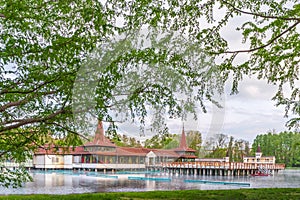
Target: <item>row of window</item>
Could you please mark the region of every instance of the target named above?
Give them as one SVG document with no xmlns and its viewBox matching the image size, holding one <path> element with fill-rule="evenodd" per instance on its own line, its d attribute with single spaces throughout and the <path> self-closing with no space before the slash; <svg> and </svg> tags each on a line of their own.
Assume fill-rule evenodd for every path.
<svg viewBox="0 0 300 200">
<path fill-rule="evenodd" d="M 98 151 L 105 152 L 115 152 L 116 150 L 116 148 L 115 147 L 111 147 L 97 146 L 92 146 L 90 147 L 84 147 L 84 151 L 93 152 L 100 152 Z"/>
<path fill-rule="evenodd" d="M 93 155 L 83 155 L 81 156 L 74 156 L 73 159 L 73 163 L 89 163 L 108 164 L 143 164 L 145 163 L 145 159 L 144 157 L 134 156 L 111 156 Z"/>
<path fill-rule="evenodd" d="M 273 159 L 269 160 L 271 159 L 261 159 L 257 158 L 259 159 L 246 159 L 245 158 L 246 162 L 256 162 L 254 161 L 259 162 L 270 162 L 271 161 L 272 163 Z"/>
<path fill-rule="evenodd" d="M 144 164 L 145 162 L 145 157 L 135 156 L 113 156 L 93 155 L 83 155 L 81 156 L 73 156 L 73 163 L 88 163 L 107 164 Z M 177 161 L 186 162 L 195 161 L 195 159 L 189 159 L 170 157 L 156 157 L 154 158 L 149 158 L 151 163 L 152 162 L 158 163 L 161 162 L 172 162 Z M 60 158 L 58 157 L 52 157 L 52 162 L 53 164 L 58 163 L 60 162 Z"/>
</svg>

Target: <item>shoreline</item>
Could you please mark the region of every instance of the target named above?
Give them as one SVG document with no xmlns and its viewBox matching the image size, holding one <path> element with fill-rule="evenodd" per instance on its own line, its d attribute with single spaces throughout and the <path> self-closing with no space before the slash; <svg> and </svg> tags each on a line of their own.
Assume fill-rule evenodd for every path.
<svg viewBox="0 0 300 200">
<path fill-rule="evenodd" d="M 248 199 L 246 200 L 255 199 L 300 199 L 300 188 L 261 188 L 259 189 L 245 189 L 223 190 L 188 190 L 160 191 L 138 192 L 116 192 L 94 193 L 77 194 L 57 195 L 32 194 L 30 195 L 9 195 L 1 196 L 0 194 L 0 199 L 5 199 L 9 200 L 16 199 L 42 199 L 46 200 L 51 199 L 61 199 L 65 200 L 74 199 L 129 199 L 142 199 L 173 199 L 213 199 Z"/>
</svg>

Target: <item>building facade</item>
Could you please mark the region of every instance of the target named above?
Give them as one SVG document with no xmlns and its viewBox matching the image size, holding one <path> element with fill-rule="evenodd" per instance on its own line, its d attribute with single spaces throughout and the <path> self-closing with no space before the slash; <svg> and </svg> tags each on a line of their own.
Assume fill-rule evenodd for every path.
<svg viewBox="0 0 300 200">
<path fill-rule="evenodd" d="M 275 156 L 262 156 L 262 153 L 259 145 L 257 151 L 255 154 L 255 156 L 248 156 L 243 158 L 243 162 L 245 163 L 260 164 L 275 164 Z"/>
<path fill-rule="evenodd" d="M 66 149 L 60 148 L 55 150 L 54 147 L 40 148 L 38 150 L 34 155 L 33 164 L 34 168 L 39 169 L 87 169 L 104 170 L 133 169 L 143 169 L 151 165 L 157 165 L 163 162 L 186 161 L 194 161 L 196 157 L 195 154 L 195 150 L 187 147 L 185 133 L 183 128 L 179 148 L 167 150 L 161 149 L 135 148 L 129 147 L 118 147 L 107 138 L 105 136 L 102 122 L 99 121 L 93 141 L 87 143 L 82 146 Z"/>
</svg>

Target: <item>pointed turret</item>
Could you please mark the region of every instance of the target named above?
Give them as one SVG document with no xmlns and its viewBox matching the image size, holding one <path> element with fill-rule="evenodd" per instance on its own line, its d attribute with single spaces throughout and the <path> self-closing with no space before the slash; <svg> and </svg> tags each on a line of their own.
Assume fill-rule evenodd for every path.
<svg viewBox="0 0 300 200">
<path fill-rule="evenodd" d="M 102 146 L 115 147 L 115 143 L 114 145 L 110 140 L 105 137 L 104 132 L 103 124 L 101 120 L 98 120 L 97 128 L 95 134 L 94 139 L 93 141 L 86 144 L 84 145 L 87 146 Z"/>
<path fill-rule="evenodd" d="M 257 150 L 255 154 L 256 158 L 258 158 L 258 159 L 262 157 L 262 154 L 261 150 L 260 145 L 258 145 Z"/>
<path fill-rule="evenodd" d="M 104 133 L 103 124 L 101 120 L 98 120 L 98 123 L 97 128 L 95 134 L 94 141 L 92 142 L 96 143 L 100 141 L 103 142 L 104 142 L 105 138 Z"/>
<path fill-rule="evenodd" d="M 258 145 L 257 150 L 258 153 L 261 153 L 261 150 L 260 145 Z"/>
<path fill-rule="evenodd" d="M 178 161 L 194 161 L 197 156 L 195 156 L 195 150 L 188 147 L 186 140 L 186 137 L 184 129 L 184 125 L 183 125 L 179 147 L 173 150 L 179 155 Z"/>
<path fill-rule="evenodd" d="M 195 150 L 188 147 L 186 140 L 186 137 L 184 129 L 184 124 L 183 126 L 180 140 L 179 147 L 174 150 L 177 152 L 195 152 Z"/>
<path fill-rule="evenodd" d="M 186 138 L 184 129 L 184 125 L 183 125 L 181 137 L 179 148 L 185 150 L 188 148 L 186 142 Z"/>
</svg>

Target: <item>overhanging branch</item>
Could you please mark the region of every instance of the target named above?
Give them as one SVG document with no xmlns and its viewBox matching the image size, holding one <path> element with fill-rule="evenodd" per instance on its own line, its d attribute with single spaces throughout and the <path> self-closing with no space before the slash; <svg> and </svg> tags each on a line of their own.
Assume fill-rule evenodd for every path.
<svg viewBox="0 0 300 200">
<path fill-rule="evenodd" d="M 228 5 L 234 10 L 239 13 L 246 14 L 246 15 L 250 15 L 263 18 L 270 19 L 276 19 L 287 20 L 291 21 L 289 20 L 296 21 L 294 20 L 299 21 L 300 19 L 300 18 L 294 17 L 290 17 L 276 16 L 266 15 L 259 13 L 255 13 L 242 10 L 237 8 L 232 4 L 226 1 L 221 0 L 221 2 Z"/>
<path fill-rule="evenodd" d="M 281 37 L 288 32 L 294 28 L 300 23 L 300 18 L 299 21 L 298 21 L 284 31 L 275 37 L 270 40 L 265 44 L 261 46 L 255 48 L 242 50 L 230 51 L 221 52 L 224 53 L 233 54 L 240 53 L 248 53 L 259 50 L 260 49 L 266 48 L 266 47 L 270 45 L 279 38 Z M 219 54 L 221 53 L 216 53 Z"/>
<path fill-rule="evenodd" d="M 80 137 L 84 138 L 84 139 L 88 140 L 88 138 L 86 138 L 86 137 L 82 135 L 77 132 L 70 129 L 55 122 L 46 122 L 46 124 L 53 125 L 54 125 L 63 129 L 69 132 L 79 136 Z"/>
<path fill-rule="evenodd" d="M 67 113 L 67 111 L 63 109 L 61 109 L 43 118 L 30 118 L 22 120 L 20 122 L 9 126 L 1 127 L 0 132 L 0 133 L 8 130 L 15 129 L 28 124 L 36 123 L 46 121 L 52 119 L 58 115 L 62 114 Z"/>
</svg>

